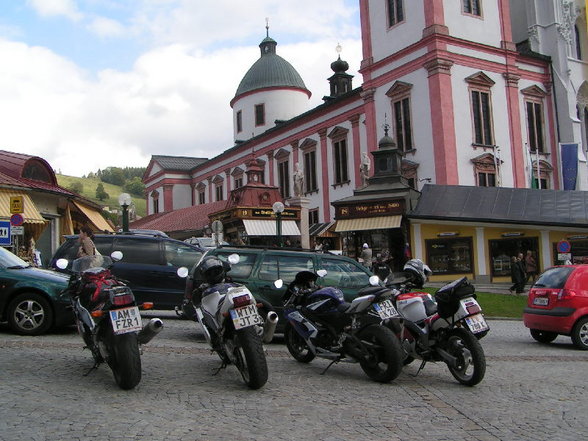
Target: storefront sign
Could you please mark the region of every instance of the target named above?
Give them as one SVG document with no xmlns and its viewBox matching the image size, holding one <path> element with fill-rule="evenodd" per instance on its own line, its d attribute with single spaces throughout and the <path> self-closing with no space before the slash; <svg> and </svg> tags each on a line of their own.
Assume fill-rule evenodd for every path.
<svg viewBox="0 0 588 441">
<path fill-rule="evenodd" d="M 442 232 L 437 234 L 438 237 L 447 237 L 458 236 L 459 234 L 459 232 Z"/>
<path fill-rule="evenodd" d="M 500 235 L 503 237 L 517 237 L 522 236 L 525 234 L 521 232 L 507 232 Z"/>
<path fill-rule="evenodd" d="M 21 196 L 11 196 L 10 199 L 10 213 L 13 214 L 17 213 L 21 214 L 24 213 L 24 204 L 23 197 Z"/>
<path fill-rule="evenodd" d="M 275 217 L 275 212 L 271 209 L 265 209 L 255 208 L 250 210 L 250 216 L 256 218 L 271 218 Z M 285 209 L 281 214 L 281 218 L 293 218 L 293 219 L 297 218 L 297 210 L 289 210 Z"/>
<path fill-rule="evenodd" d="M 385 215 L 402 214 L 403 210 L 403 201 L 392 201 L 388 202 L 379 202 L 337 207 L 337 212 L 336 219 L 367 217 L 379 215 Z"/>
</svg>

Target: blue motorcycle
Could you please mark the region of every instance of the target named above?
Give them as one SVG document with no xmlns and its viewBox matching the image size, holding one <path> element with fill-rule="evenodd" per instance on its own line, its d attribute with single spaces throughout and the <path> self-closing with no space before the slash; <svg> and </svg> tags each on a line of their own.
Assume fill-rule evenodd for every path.
<svg viewBox="0 0 588 441">
<path fill-rule="evenodd" d="M 399 316 L 389 298 L 391 291 L 379 286 L 364 288 L 351 303 L 345 301 L 341 290 L 335 287 L 320 287 L 316 285 L 317 277 L 326 275 L 326 271 L 322 270 L 316 273 L 305 271 L 299 272 L 292 283 L 288 287 L 283 299 L 285 317 L 288 321 L 284 335 L 286 345 L 290 354 L 299 362 L 309 363 L 316 357 L 332 360 L 323 373 L 332 365 L 339 362 L 359 363 L 364 372 L 374 381 L 385 383 L 393 380 L 400 374 L 404 355 L 398 340 L 392 331 L 383 322 Z"/>
</svg>

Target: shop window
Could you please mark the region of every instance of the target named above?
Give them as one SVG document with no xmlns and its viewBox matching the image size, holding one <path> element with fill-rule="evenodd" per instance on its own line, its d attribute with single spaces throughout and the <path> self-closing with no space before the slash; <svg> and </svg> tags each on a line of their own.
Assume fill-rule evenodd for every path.
<svg viewBox="0 0 588 441">
<path fill-rule="evenodd" d="M 388 17 L 389 27 L 391 27 L 403 21 L 404 21 L 404 9 L 403 0 L 388 0 Z"/>
<path fill-rule="evenodd" d="M 531 237 L 518 237 L 514 238 L 509 238 L 490 240 L 489 242 L 491 265 L 491 277 L 510 277 L 511 273 L 510 267 L 513 255 L 515 258 L 520 253 L 526 254 L 528 250 L 532 251 L 534 256 L 538 257 L 538 239 Z"/>
<path fill-rule="evenodd" d="M 481 0 L 462 0 L 463 10 L 462 8 L 463 13 L 477 16 L 481 16 L 481 3 L 480 5 Z"/>
<path fill-rule="evenodd" d="M 434 275 L 473 273 L 473 262 L 472 258 L 473 254 L 472 238 L 465 238 L 437 239 L 425 240 L 427 258 L 427 262 Z"/>
</svg>

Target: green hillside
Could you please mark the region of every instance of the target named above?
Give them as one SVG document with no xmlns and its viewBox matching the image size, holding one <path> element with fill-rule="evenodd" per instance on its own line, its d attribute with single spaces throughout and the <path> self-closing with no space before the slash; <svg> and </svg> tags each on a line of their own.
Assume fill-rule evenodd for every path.
<svg viewBox="0 0 588 441">
<path fill-rule="evenodd" d="M 84 186 L 81 195 L 103 206 L 118 207 L 118 197 L 120 194 L 125 192 L 122 187 L 103 182 L 98 179 L 88 178 L 83 178 L 56 174 L 59 186 L 66 188 L 70 187 L 73 183 L 78 182 Z M 143 217 L 146 213 L 146 202 L 144 196 L 131 195 L 131 196 L 136 208 L 137 215 Z M 105 192 L 109 194 L 109 198 L 101 201 L 96 198 L 96 187 L 102 182 Z"/>
</svg>

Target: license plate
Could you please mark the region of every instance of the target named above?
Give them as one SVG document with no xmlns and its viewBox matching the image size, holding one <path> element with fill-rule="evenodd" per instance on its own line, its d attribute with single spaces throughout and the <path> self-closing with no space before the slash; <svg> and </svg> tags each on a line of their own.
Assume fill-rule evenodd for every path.
<svg viewBox="0 0 588 441">
<path fill-rule="evenodd" d="M 125 308 L 109 311 L 111 321 L 114 332 L 117 335 L 142 330 L 142 322 L 138 306 Z"/>
<path fill-rule="evenodd" d="M 490 329 L 486 322 L 482 314 L 476 314 L 465 318 L 466 323 L 471 331 L 471 332 L 475 334 Z"/>
<path fill-rule="evenodd" d="M 230 310 L 231 318 L 232 318 L 235 329 L 240 329 L 262 323 L 262 320 L 258 313 L 256 305 L 252 304 L 243 307 Z"/>
<path fill-rule="evenodd" d="M 535 299 L 534 297 L 533 304 L 536 305 L 543 306 L 547 306 L 549 302 L 549 298 L 547 297 L 536 297 Z"/>
<path fill-rule="evenodd" d="M 378 313 L 382 320 L 400 316 L 393 304 L 391 300 L 386 300 L 379 303 L 374 303 L 374 308 Z"/>
</svg>

